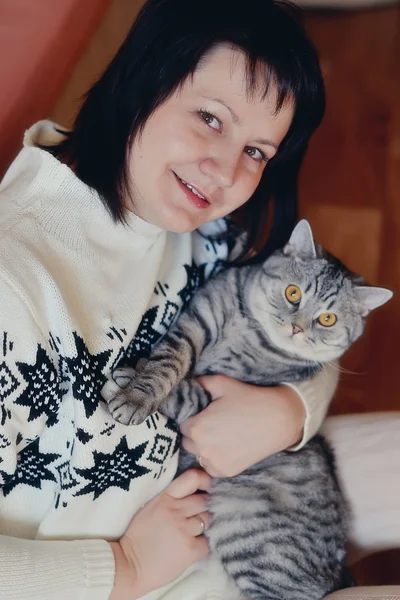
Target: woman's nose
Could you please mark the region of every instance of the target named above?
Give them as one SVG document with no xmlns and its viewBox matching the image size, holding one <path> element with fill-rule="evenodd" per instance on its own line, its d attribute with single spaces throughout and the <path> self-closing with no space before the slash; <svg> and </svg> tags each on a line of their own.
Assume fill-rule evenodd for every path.
<svg viewBox="0 0 400 600">
<path fill-rule="evenodd" d="M 240 157 L 232 152 L 225 152 L 218 155 L 206 157 L 201 163 L 200 167 L 203 173 L 212 179 L 218 186 L 226 188 L 232 187 L 237 177 L 239 168 Z"/>
</svg>

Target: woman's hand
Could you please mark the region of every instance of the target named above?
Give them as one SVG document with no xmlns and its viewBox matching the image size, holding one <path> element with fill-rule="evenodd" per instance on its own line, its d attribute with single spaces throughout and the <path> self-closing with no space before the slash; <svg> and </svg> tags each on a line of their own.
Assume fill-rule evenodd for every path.
<svg viewBox="0 0 400 600">
<path fill-rule="evenodd" d="M 199 382 L 211 394 L 213 401 L 204 411 L 182 423 L 181 428 L 183 435 L 182 445 L 187 451 L 201 457 L 201 462 L 208 473 L 215 477 L 228 477 L 236 475 L 270 455 L 293 446 L 300 441 L 305 420 L 305 411 L 302 401 L 296 392 L 287 386 L 261 387 L 246 384 L 222 375 L 198 377 Z"/>
<path fill-rule="evenodd" d="M 210 552 L 207 541 L 203 534 L 202 520 L 207 527 L 209 516 L 205 508 L 207 494 L 194 494 L 198 490 L 208 490 L 212 479 L 205 473 L 198 470 L 189 470 L 171 483 L 165 491 L 152 500 L 136 513 L 126 532 L 118 542 L 111 543 L 116 563 L 116 573 L 115 586 L 109 600 L 134 600 L 172 581 L 182 573 L 192 564 Z"/>
</svg>

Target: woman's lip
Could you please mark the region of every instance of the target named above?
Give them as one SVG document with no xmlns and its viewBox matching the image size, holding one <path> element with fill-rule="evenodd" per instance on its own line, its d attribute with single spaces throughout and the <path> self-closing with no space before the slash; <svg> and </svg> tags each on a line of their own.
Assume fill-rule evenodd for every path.
<svg viewBox="0 0 400 600">
<path fill-rule="evenodd" d="M 201 198 L 191 191 L 183 182 L 179 176 L 174 173 L 178 183 L 188 199 L 198 208 L 204 208 L 209 207 L 210 203 L 206 197 L 201 192 L 197 187 L 193 186 L 192 187 L 201 194 L 205 199 Z"/>
</svg>

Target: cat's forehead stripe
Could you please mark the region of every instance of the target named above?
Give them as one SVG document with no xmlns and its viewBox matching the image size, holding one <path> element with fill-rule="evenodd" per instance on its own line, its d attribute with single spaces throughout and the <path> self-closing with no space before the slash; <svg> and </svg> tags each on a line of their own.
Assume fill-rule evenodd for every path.
<svg viewBox="0 0 400 600">
<path fill-rule="evenodd" d="M 324 295 L 321 293 L 320 297 L 323 302 L 326 302 L 332 298 L 336 298 L 340 290 L 340 286 L 336 286 L 338 287 L 332 289 L 332 285 L 327 291 L 327 293 L 328 294 Z"/>
<path fill-rule="evenodd" d="M 328 311 L 332 309 L 335 304 L 335 302 L 333 299 L 330 304 L 327 307 L 327 309 Z"/>
</svg>

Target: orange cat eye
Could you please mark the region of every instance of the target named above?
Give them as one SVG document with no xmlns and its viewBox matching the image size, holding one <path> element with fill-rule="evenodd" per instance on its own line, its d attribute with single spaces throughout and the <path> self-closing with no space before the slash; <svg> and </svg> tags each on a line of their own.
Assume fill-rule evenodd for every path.
<svg viewBox="0 0 400 600">
<path fill-rule="evenodd" d="M 286 288 L 285 295 L 286 299 L 292 304 L 297 304 L 301 301 L 302 295 L 300 288 L 298 286 L 291 284 Z"/>
<path fill-rule="evenodd" d="M 322 326 L 327 327 L 332 327 L 337 321 L 337 316 L 333 313 L 323 313 L 318 317 L 318 321 Z"/>
</svg>

